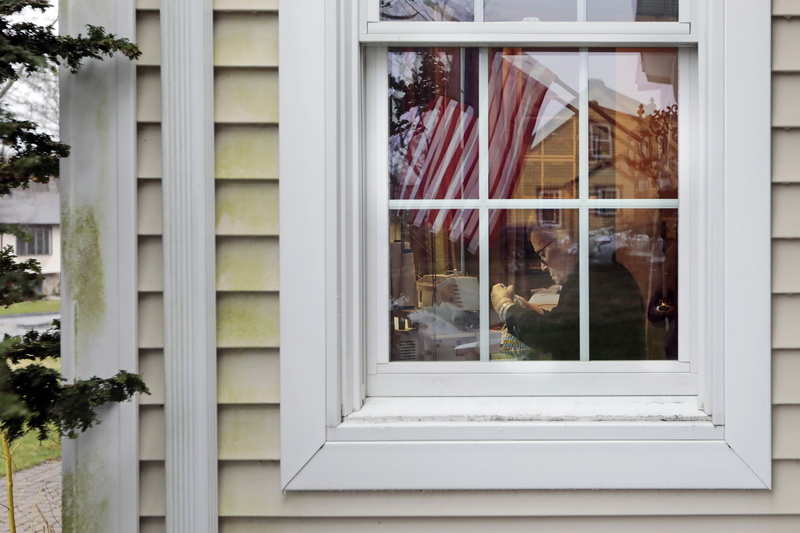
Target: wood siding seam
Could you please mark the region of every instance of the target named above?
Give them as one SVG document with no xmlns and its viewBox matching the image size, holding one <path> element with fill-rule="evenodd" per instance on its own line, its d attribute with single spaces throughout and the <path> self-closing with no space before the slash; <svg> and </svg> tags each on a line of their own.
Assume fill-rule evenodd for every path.
<svg viewBox="0 0 800 533">
<path fill-rule="evenodd" d="M 272 409 L 278 407 L 279 404 L 276 402 L 272 403 L 264 402 L 242 401 L 244 402 L 218 402 L 218 407 L 233 408 L 259 408 Z"/>
<path fill-rule="evenodd" d="M 230 126 L 252 125 L 273 126 L 277 126 L 278 124 L 277 120 L 275 121 L 255 121 L 241 122 L 233 120 L 215 120 L 215 125 Z M 149 122 L 141 122 L 145 124 Z M 217 178 L 220 179 L 227 179 L 225 178 Z M 277 179 L 276 177 L 271 179 Z"/>
<path fill-rule="evenodd" d="M 224 348 L 218 350 L 218 405 L 246 403 L 269 405 L 278 405 L 280 388 L 279 377 L 279 352 L 277 348 L 239 349 L 230 349 Z"/>
<path fill-rule="evenodd" d="M 452 492 L 430 491 L 295 493 L 288 496 L 280 491 L 277 481 L 278 461 L 220 461 L 220 517 L 245 517 L 249 516 L 321 519 L 411 517 L 427 519 L 452 518 L 563 517 L 603 517 L 626 516 L 633 520 L 660 517 L 664 519 L 705 516 L 715 520 L 731 517 L 747 517 L 792 516 L 800 513 L 800 462 L 794 459 L 775 459 L 776 482 L 774 491 L 700 491 L 692 490 L 658 491 L 650 490 L 588 491 L 584 490 L 524 491 L 466 491 Z M 712 526 L 706 531 L 723 531 Z"/>
<path fill-rule="evenodd" d="M 140 518 L 157 517 L 165 517 L 166 513 L 165 501 L 166 497 L 165 491 L 166 483 L 165 461 L 153 460 L 140 460 L 140 507 L 139 514 Z"/>
<path fill-rule="evenodd" d="M 268 348 L 277 348 L 279 344 L 279 328 L 278 295 L 277 291 L 266 291 L 262 292 L 218 292 L 217 297 L 218 318 L 217 327 L 217 348 L 223 348 L 263 349 Z"/>
<path fill-rule="evenodd" d="M 797 0 L 772 0 L 772 15 L 783 15 L 790 16 L 800 15 L 800 2 Z"/>
<path fill-rule="evenodd" d="M 796 105 L 795 101 L 800 87 L 800 72 L 790 71 L 792 72 L 773 72 L 772 77 L 772 129 L 779 128 L 795 128 L 800 127 L 800 106 Z"/>
<path fill-rule="evenodd" d="M 215 97 L 214 102 L 214 124 L 272 124 L 278 122 L 278 69 L 273 67 L 240 67 L 214 66 Z"/>
</svg>

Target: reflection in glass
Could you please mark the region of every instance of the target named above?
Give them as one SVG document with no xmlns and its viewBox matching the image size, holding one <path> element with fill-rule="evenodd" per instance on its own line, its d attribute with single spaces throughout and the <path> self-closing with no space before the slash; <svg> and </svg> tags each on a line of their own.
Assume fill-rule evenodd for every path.
<svg viewBox="0 0 800 533">
<path fill-rule="evenodd" d="M 449 199 L 478 197 L 478 102 L 477 71 L 478 55 L 476 49 L 445 48 L 390 49 L 388 54 L 389 76 L 389 161 L 390 199 Z"/>
<path fill-rule="evenodd" d="M 390 221 L 391 361 L 453 361 L 480 360 L 479 339 L 479 257 L 477 248 L 470 249 L 469 242 L 477 242 L 477 210 L 391 210 Z"/>
<path fill-rule="evenodd" d="M 490 49 L 489 66 L 489 179 L 490 197 L 498 199 L 553 197 L 556 192 L 562 198 L 575 198 L 577 194 L 578 154 L 578 84 L 579 56 L 576 50 L 529 50 L 516 48 Z"/>
<path fill-rule="evenodd" d="M 380 0 L 380 20 L 385 21 L 474 21 L 474 0 Z"/>
<path fill-rule="evenodd" d="M 590 351 L 592 359 L 678 359 L 677 300 L 677 242 L 678 214 L 676 209 L 597 209 L 590 215 L 590 271 Z M 621 330 L 624 330 L 624 342 L 620 342 Z"/>
<path fill-rule="evenodd" d="M 491 313 L 490 356 L 491 360 L 578 360 L 580 353 L 578 211 L 574 209 L 512 209 L 491 211 L 491 216 L 498 220 L 497 229 L 490 236 L 490 279 L 493 286 L 493 306 L 497 300 L 497 283 L 512 287 L 517 303 L 505 310 L 505 321 L 495 312 Z M 542 310 L 541 314 L 532 307 Z"/>
<path fill-rule="evenodd" d="M 589 157 L 590 197 L 601 198 L 611 190 L 620 198 L 678 198 L 678 53 L 676 48 L 660 49 L 636 49 L 594 50 L 589 52 Z"/>
<path fill-rule="evenodd" d="M 587 21 L 593 21 L 678 21 L 679 0 L 587 0 Z"/>
<path fill-rule="evenodd" d="M 577 21 L 577 2 L 560 0 L 484 0 L 484 21 Z"/>
</svg>

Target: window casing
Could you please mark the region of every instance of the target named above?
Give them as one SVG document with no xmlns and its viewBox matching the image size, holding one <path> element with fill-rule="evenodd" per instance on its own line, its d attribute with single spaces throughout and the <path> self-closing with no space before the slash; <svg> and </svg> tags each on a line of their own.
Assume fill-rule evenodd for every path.
<svg viewBox="0 0 800 533">
<path fill-rule="evenodd" d="M 385 204 L 374 205 L 370 179 L 362 180 L 386 153 L 362 148 L 372 123 L 340 112 L 367 104 L 364 116 L 381 116 L 369 107 L 385 109 L 385 98 L 370 99 L 370 75 L 381 71 L 369 66 L 370 49 L 404 38 L 416 44 L 481 45 L 530 42 L 532 26 L 510 23 L 488 39 L 486 23 L 472 23 L 466 28 L 427 22 L 404 34 L 400 22 L 376 23 L 377 3 L 326 5 L 314 17 L 284 6 L 281 24 L 304 24 L 319 31 L 315 42 L 328 51 L 326 78 L 324 99 L 307 86 L 282 99 L 282 177 L 302 173 L 321 187 L 316 191 L 282 184 L 282 290 L 302 297 L 282 298 L 282 477 L 286 489 L 734 488 L 769 488 L 769 288 L 754 270 L 730 259 L 739 236 L 767 247 L 768 196 L 763 182 L 747 184 L 743 169 L 768 181 L 768 163 L 752 151 L 753 130 L 768 155 L 768 60 L 761 70 L 765 79 L 753 88 L 752 75 L 742 63 L 725 62 L 721 49 L 736 50 L 738 43 L 724 38 L 735 28 L 751 27 L 754 39 L 746 51 L 759 50 L 768 57 L 768 15 L 758 8 L 711 2 L 702 9 L 693 3 L 691 21 L 649 24 L 646 35 L 628 25 L 584 23 L 585 33 L 575 32 L 575 24 L 537 26 L 537 44 L 697 46 L 696 109 L 681 116 L 696 117 L 698 137 L 697 161 L 681 158 L 709 178 L 681 182 L 681 226 L 706 229 L 681 241 L 680 270 L 698 272 L 680 286 L 694 304 L 688 323 L 705 325 L 682 333 L 698 353 L 690 372 L 641 370 L 629 362 L 613 363 L 603 372 L 559 368 L 556 362 L 541 362 L 521 380 L 518 366 L 507 372 L 458 371 L 428 363 L 416 371 L 372 373 L 383 381 L 372 395 L 368 379 L 377 349 L 374 334 L 385 328 L 384 300 L 374 303 L 377 281 L 388 269 L 372 268 L 370 246 L 385 246 Z M 291 243 L 308 241 L 288 207 L 299 196 L 327 230 L 312 254 L 320 263 L 315 280 L 293 276 L 290 264 L 300 256 Z M 764 312 L 746 321 L 732 313 L 711 312 L 726 307 L 735 290 L 747 292 Z M 289 54 L 282 57 L 282 84 L 308 79 L 308 66 Z M 722 215 L 747 204 L 762 224 L 741 224 Z M 326 334 L 314 341 L 287 318 L 302 315 L 305 328 L 324 325 Z M 311 163 L 299 147 L 324 146 L 323 156 Z M 731 112 L 747 101 L 746 95 L 758 94 L 744 115 Z M 313 296 L 325 295 L 317 308 L 299 304 Z M 282 30 L 282 51 L 291 50 L 292 37 Z M 594 390 L 584 401 L 567 392 L 583 389 Z M 681 392 L 679 375 L 695 380 Z M 409 396 L 415 395 L 441 394 L 441 401 Z M 707 29 L 701 41 L 690 25 Z M 610 469 L 618 473 L 610 480 L 603 473 Z M 744 143 L 741 128 L 752 130 Z M 321 30 L 337 26 L 341 34 Z M 684 197 L 696 204 L 685 209 Z M 477 389 L 489 397 L 473 397 Z"/>
</svg>

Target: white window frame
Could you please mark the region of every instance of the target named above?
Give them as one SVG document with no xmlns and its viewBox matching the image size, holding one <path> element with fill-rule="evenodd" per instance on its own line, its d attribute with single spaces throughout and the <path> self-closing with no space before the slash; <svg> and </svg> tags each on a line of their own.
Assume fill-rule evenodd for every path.
<svg viewBox="0 0 800 533">
<path fill-rule="evenodd" d="M 359 140 L 363 127 L 354 110 L 361 109 L 359 41 L 391 42 L 395 33 L 371 34 L 355 13 L 370 6 L 346 1 L 312 0 L 281 7 L 281 477 L 285 490 L 677 488 L 766 489 L 771 488 L 770 391 L 770 281 L 768 277 L 770 250 L 770 6 L 745 0 L 707 1 L 708 46 L 701 48 L 700 108 L 702 168 L 709 176 L 707 187 L 692 191 L 707 209 L 701 214 L 710 232 L 703 248 L 708 252 L 697 275 L 709 296 L 696 304 L 698 316 L 709 317 L 710 330 L 700 341 L 705 350 L 698 397 L 614 397 L 583 400 L 553 396 L 542 398 L 368 398 L 364 407 L 363 354 L 366 348 L 362 322 L 366 293 L 361 243 L 351 237 L 363 234 L 371 209 L 385 210 L 364 201 L 358 182 L 363 164 Z M 629 26 L 619 27 L 614 39 L 621 44 L 648 40 Z M 462 44 L 485 42 L 478 26 L 473 33 L 457 33 Z M 742 244 L 762 262 L 740 260 Z M 423 44 L 433 39 L 423 31 L 417 40 Z M 522 41 L 520 34 L 508 33 L 508 42 Z M 699 398 L 711 419 L 692 402 Z M 742 300 L 749 302 L 746 316 L 740 311 Z M 686 45 L 695 37 L 689 30 Z"/>
<path fill-rule="evenodd" d="M 490 366 L 471 362 L 390 362 L 386 347 L 390 345 L 390 334 L 384 320 L 388 287 L 388 212 L 393 206 L 383 210 L 368 211 L 365 216 L 366 242 L 362 256 L 371 258 L 366 268 L 367 307 L 378 312 L 367 312 L 358 322 L 366 325 L 366 396 L 530 396 L 572 395 L 589 396 L 622 395 L 679 395 L 697 397 L 700 392 L 699 375 L 703 361 L 701 344 L 708 325 L 693 306 L 682 306 L 678 361 L 608 361 L 587 363 L 589 356 L 589 339 L 584 335 L 581 350 L 581 363 L 576 361 L 494 361 Z M 381 135 L 389 129 L 385 110 L 387 85 L 386 46 L 380 47 L 370 38 L 369 43 L 376 45 L 365 50 L 365 123 L 363 132 L 365 157 L 365 203 L 371 206 L 394 204 L 409 208 L 451 208 L 467 204 L 479 210 L 482 206 L 548 209 L 580 207 L 585 199 L 539 202 L 532 200 L 447 201 L 443 200 L 389 200 L 385 163 L 389 155 Z M 681 214 L 680 257 L 703 258 L 707 229 L 702 220 L 699 201 L 685 201 L 697 197 L 698 179 L 684 179 L 681 200 L 626 199 L 615 202 L 614 207 L 676 208 L 680 205 Z M 697 129 L 697 57 L 679 52 L 682 83 L 679 92 L 679 107 L 683 110 L 679 143 L 689 145 L 687 139 L 695 138 Z M 687 28 L 687 22 L 644 24 L 647 31 L 634 34 L 639 43 L 651 44 L 665 37 L 664 30 Z M 393 22 L 391 27 L 406 26 L 414 29 L 409 33 L 392 35 L 392 39 L 404 39 L 419 34 L 430 35 L 431 22 Z M 699 163 L 695 150 L 686 150 L 680 160 L 679 175 L 696 176 Z M 586 34 L 577 32 L 559 37 L 569 40 L 565 47 L 573 48 L 572 43 L 597 38 L 598 23 L 581 23 L 586 25 Z M 708 289 L 689 276 L 680 283 L 679 301 Z M 488 360 L 489 334 L 489 313 L 481 313 L 480 341 L 482 358 Z M 640 23 L 611 24 L 612 28 L 625 32 L 609 38 L 614 42 L 627 43 Z M 486 34 L 484 29 L 498 23 L 458 22 L 449 26 L 481 27 L 482 39 L 498 42 L 507 35 Z M 481 275 L 481 309 L 489 309 L 489 278 Z M 580 245 L 584 263 L 588 264 L 588 217 Z M 697 34 L 687 34 L 683 44 L 690 45 L 698 40 Z M 452 32 L 436 36 L 451 47 Z M 588 323 L 588 304 L 581 309 L 584 328 Z M 482 272 L 488 272 L 488 254 L 482 254 Z M 487 250 L 488 234 L 482 234 L 480 250 Z M 581 283 L 588 287 L 588 269 L 583 269 Z M 582 164 L 581 176 L 588 175 L 587 157 Z M 708 410 L 709 399 L 701 397 L 699 402 Z M 607 203 L 594 201 L 596 208 L 608 207 Z M 584 131 L 581 144 L 588 147 L 587 135 Z M 588 106 L 588 99 L 582 97 L 580 106 Z M 582 188 L 588 188 L 589 180 L 582 180 Z M 370 34 L 358 36 L 363 43 Z M 367 264 L 363 260 L 352 269 Z M 721 416 L 723 410 L 717 409 L 716 417 Z M 588 197 L 588 191 L 583 191 L 581 197 Z"/>
</svg>

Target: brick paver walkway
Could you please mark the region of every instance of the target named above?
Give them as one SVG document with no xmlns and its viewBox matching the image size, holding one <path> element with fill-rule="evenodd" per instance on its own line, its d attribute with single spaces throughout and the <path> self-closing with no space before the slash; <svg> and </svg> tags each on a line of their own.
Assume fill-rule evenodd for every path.
<svg viewBox="0 0 800 533">
<path fill-rule="evenodd" d="M 51 461 L 32 468 L 14 473 L 14 489 L 16 513 L 15 518 L 18 532 L 34 532 L 61 533 L 61 461 Z M 3 485 L 0 507 L 0 531 L 8 531 L 7 501 L 4 476 L 0 480 Z"/>
</svg>

